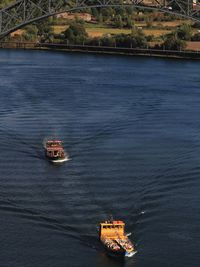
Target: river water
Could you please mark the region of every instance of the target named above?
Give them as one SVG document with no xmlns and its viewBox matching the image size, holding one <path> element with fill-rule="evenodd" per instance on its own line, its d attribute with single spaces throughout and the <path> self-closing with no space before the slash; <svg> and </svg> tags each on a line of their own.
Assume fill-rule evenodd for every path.
<svg viewBox="0 0 200 267">
<path fill-rule="evenodd" d="M 1 267 L 123 267 L 198 267 L 200 260 L 200 193 L 200 61 L 193 61 L 130 57 L 76 54 L 53 52 L 0 50 L 0 140 L 1 144 L 0 157 L 0 230 L 1 244 L 0 257 Z M 111 213 L 114 218 L 126 221 L 126 231 L 131 234 L 130 238 L 136 245 L 138 253 L 132 258 L 119 261 L 108 257 L 99 243 L 97 228 L 100 221 L 107 219 Z M 44 158 L 43 141 L 52 137 L 62 139 L 71 160 L 60 166 L 54 166 Z"/>
</svg>

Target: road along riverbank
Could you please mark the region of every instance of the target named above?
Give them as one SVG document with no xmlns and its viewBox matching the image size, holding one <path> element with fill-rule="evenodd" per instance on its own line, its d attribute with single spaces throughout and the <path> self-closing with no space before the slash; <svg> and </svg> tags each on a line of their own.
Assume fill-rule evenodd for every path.
<svg viewBox="0 0 200 267">
<path fill-rule="evenodd" d="M 100 54 L 127 55 L 131 56 L 160 57 L 174 58 L 193 59 L 200 59 L 200 52 L 198 51 L 191 51 L 183 50 L 185 51 L 165 50 L 147 49 L 133 48 L 115 47 L 99 46 L 77 45 L 58 44 L 52 43 L 42 43 L 22 42 L 1 42 L 0 44 L 0 48 L 21 49 L 27 49 L 50 50 L 59 51 L 74 52 L 91 53 Z"/>
</svg>

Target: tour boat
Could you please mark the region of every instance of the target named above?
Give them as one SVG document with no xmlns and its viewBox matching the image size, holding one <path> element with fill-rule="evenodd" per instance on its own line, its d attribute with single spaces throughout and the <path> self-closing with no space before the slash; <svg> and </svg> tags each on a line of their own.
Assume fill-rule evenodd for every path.
<svg viewBox="0 0 200 267">
<path fill-rule="evenodd" d="M 68 160 L 69 159 L 68 156 L 64 150 L 63 146 L 62 145 L 62 141 L 58 140 L 48 140 L 45 145 L 45 152 L 46 156 L 51 162 L 56 163 L 62 163 Z"/>
<path fill-rule="evenodd" d="M 109 220 L 104 222 L 100 223 L 99 228 L 99 236 L 100 240 L 107 252 L 110 256 L 128 257 L 132 257 L 136 252 L 136 251 L 133 244 L 125 233 L 125 223 L 122 221 Z"/>
</svg>

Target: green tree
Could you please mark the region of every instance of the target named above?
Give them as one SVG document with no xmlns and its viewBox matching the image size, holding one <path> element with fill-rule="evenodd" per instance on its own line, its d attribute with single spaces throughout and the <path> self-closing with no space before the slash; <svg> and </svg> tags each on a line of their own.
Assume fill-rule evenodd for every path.
<svg viewBox="0 0 200 267">
<path fill-rule="evenodd" d="M 110 36 L 104 36 L 100 39 L 100 43 L 103 47 L 104 46 L 114 47 L 115 45 L 115 38 L 114 38 Z"/>
<path fill-rule="evenodd" d="M 115 13 L 113 9 L 110 7 L 106 7 L 108 8 L 103 8 L 101 11 L 102 16 L 103 20 L 103 22 L 110 22 L 112 19 Z"/>
<path fill-rule="evenodd" d="M 123 23 L 121 15 L 116 15 L 114 21 L 114 26 L 117 28 L 123 28 Z"/>
<path fill-rule="evenodd" d="M 97 8 L 91 8 L 91 10 L 92 16 L 93 16 L 97 19 L 99 15 L 99 13 Z"/>
<path fill-rule="evenodd" d="M 132 6 L 128 6 L 125 8 L 127 15 L 132 15 L 134 11 L 134 8 Z"/>
<path fill-rule="evenodd" d="M 130 29 L 134 27 L 134 22 L 132 18 L 133 17 L 129 15 L 129 17 L 128 15 L 125 19 L 125 27 L 126 27 Z"/>
<path fill-rule="evenodd" d="M 22 35 L 22 38 L 26 40 L 27 41 L 35 41 L 37 40 L 37 36 L 38 30 L 36 26 L 34 25 L 28 25 L 25 27 L 25 31 Z"/>
<path fill-rule="evenodd" d="M 138 27 L 133 27 L 131 33 L 132 42 L 134 40 L 135 47 L 142 48 L 146 48 L 148 46 L 147 39 L 147 38 L 142 30 L 137 28 Z"/>
<path fill-rule="evenodd" d="M 16 1 L 12 0 L 0 0 L 0 8 L 4 7 Z"/>
<path fill-rule="evenodd" d="M 177 32 L 177 37 L 183 40 L 187 40 L 187 41 L 191 40 L 192 34 L 192 30 L 191 25 L 187 24 L 184 24 L 182 25 L 177 29 L 176 34 Z"/>
<path fill-rule="evenodd" d="M 80 22 L 75 21 L 71 23 L 68 29 L 67 29 L 63 32 L 64 36 L 64 39 L 68 42 L 75 44 L 81 44 L 85 42 L 87 40 L 88 36 L 88 35 L 85 29 L 84 24 Z"/>
<path fill-rule="evenodd" d="M 101 25 L 103 22 L 103 17 L 101 13 L 100 13 L 97 18 L 98 21 Z"/>
<path fill-rule="evenodd" d="M 168 35 L 163 43 L 162 47 L 167 50 L 184 50 L 186 46 L 186 42 L 183 40 L 179 39 L 176 33 L 171 33 L 173 34 Z"/>
<path fill-rule="evenodd" d="M 48 18 L 47 20 L 43 20 L 39 22 L 38 22 L 35 24 L 38 30 L 38 34 L 37 32 L 39 38 L 41 42 L 51 42 L 53 40 L 54 34 L 51 24 L 50 20 Z"/>
<path fill-rule="evenodd" d="M 121 7 L 116 9 L 116 14 L 120 15 L 121 17 L 126 16 L 127 12 L 126 13 L 126 8 L 125 7 Z M 121 3 L 123 6 L 123 1 L 121 0 L 119 1 L 119 5 Z"/>
<path fill-rule="evenodd" d="M 120 34 L 115 36 L 116 44 L 116 46 L 121 47 L 138 48 L 146 48 L 147 46 L 147 40 L 145 36 L 142 31 L 139 31 L 135 30 L 134 32 L 133 30 L 131 34 Z"/>
</svg>

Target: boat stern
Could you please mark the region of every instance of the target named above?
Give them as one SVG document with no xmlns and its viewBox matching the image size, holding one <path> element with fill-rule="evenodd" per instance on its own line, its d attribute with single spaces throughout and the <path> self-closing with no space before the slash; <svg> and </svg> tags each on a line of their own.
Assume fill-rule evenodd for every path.
<svg viewBox="0 0 200 267">
<path fill-rule="evenodd" d="M 126 251 L 125 253 L 125 257 L 129 257 L 129 258 L 134 256 L 135 255 L 137 251 L 133 250 L 131 251 Z"/>
</svg>

